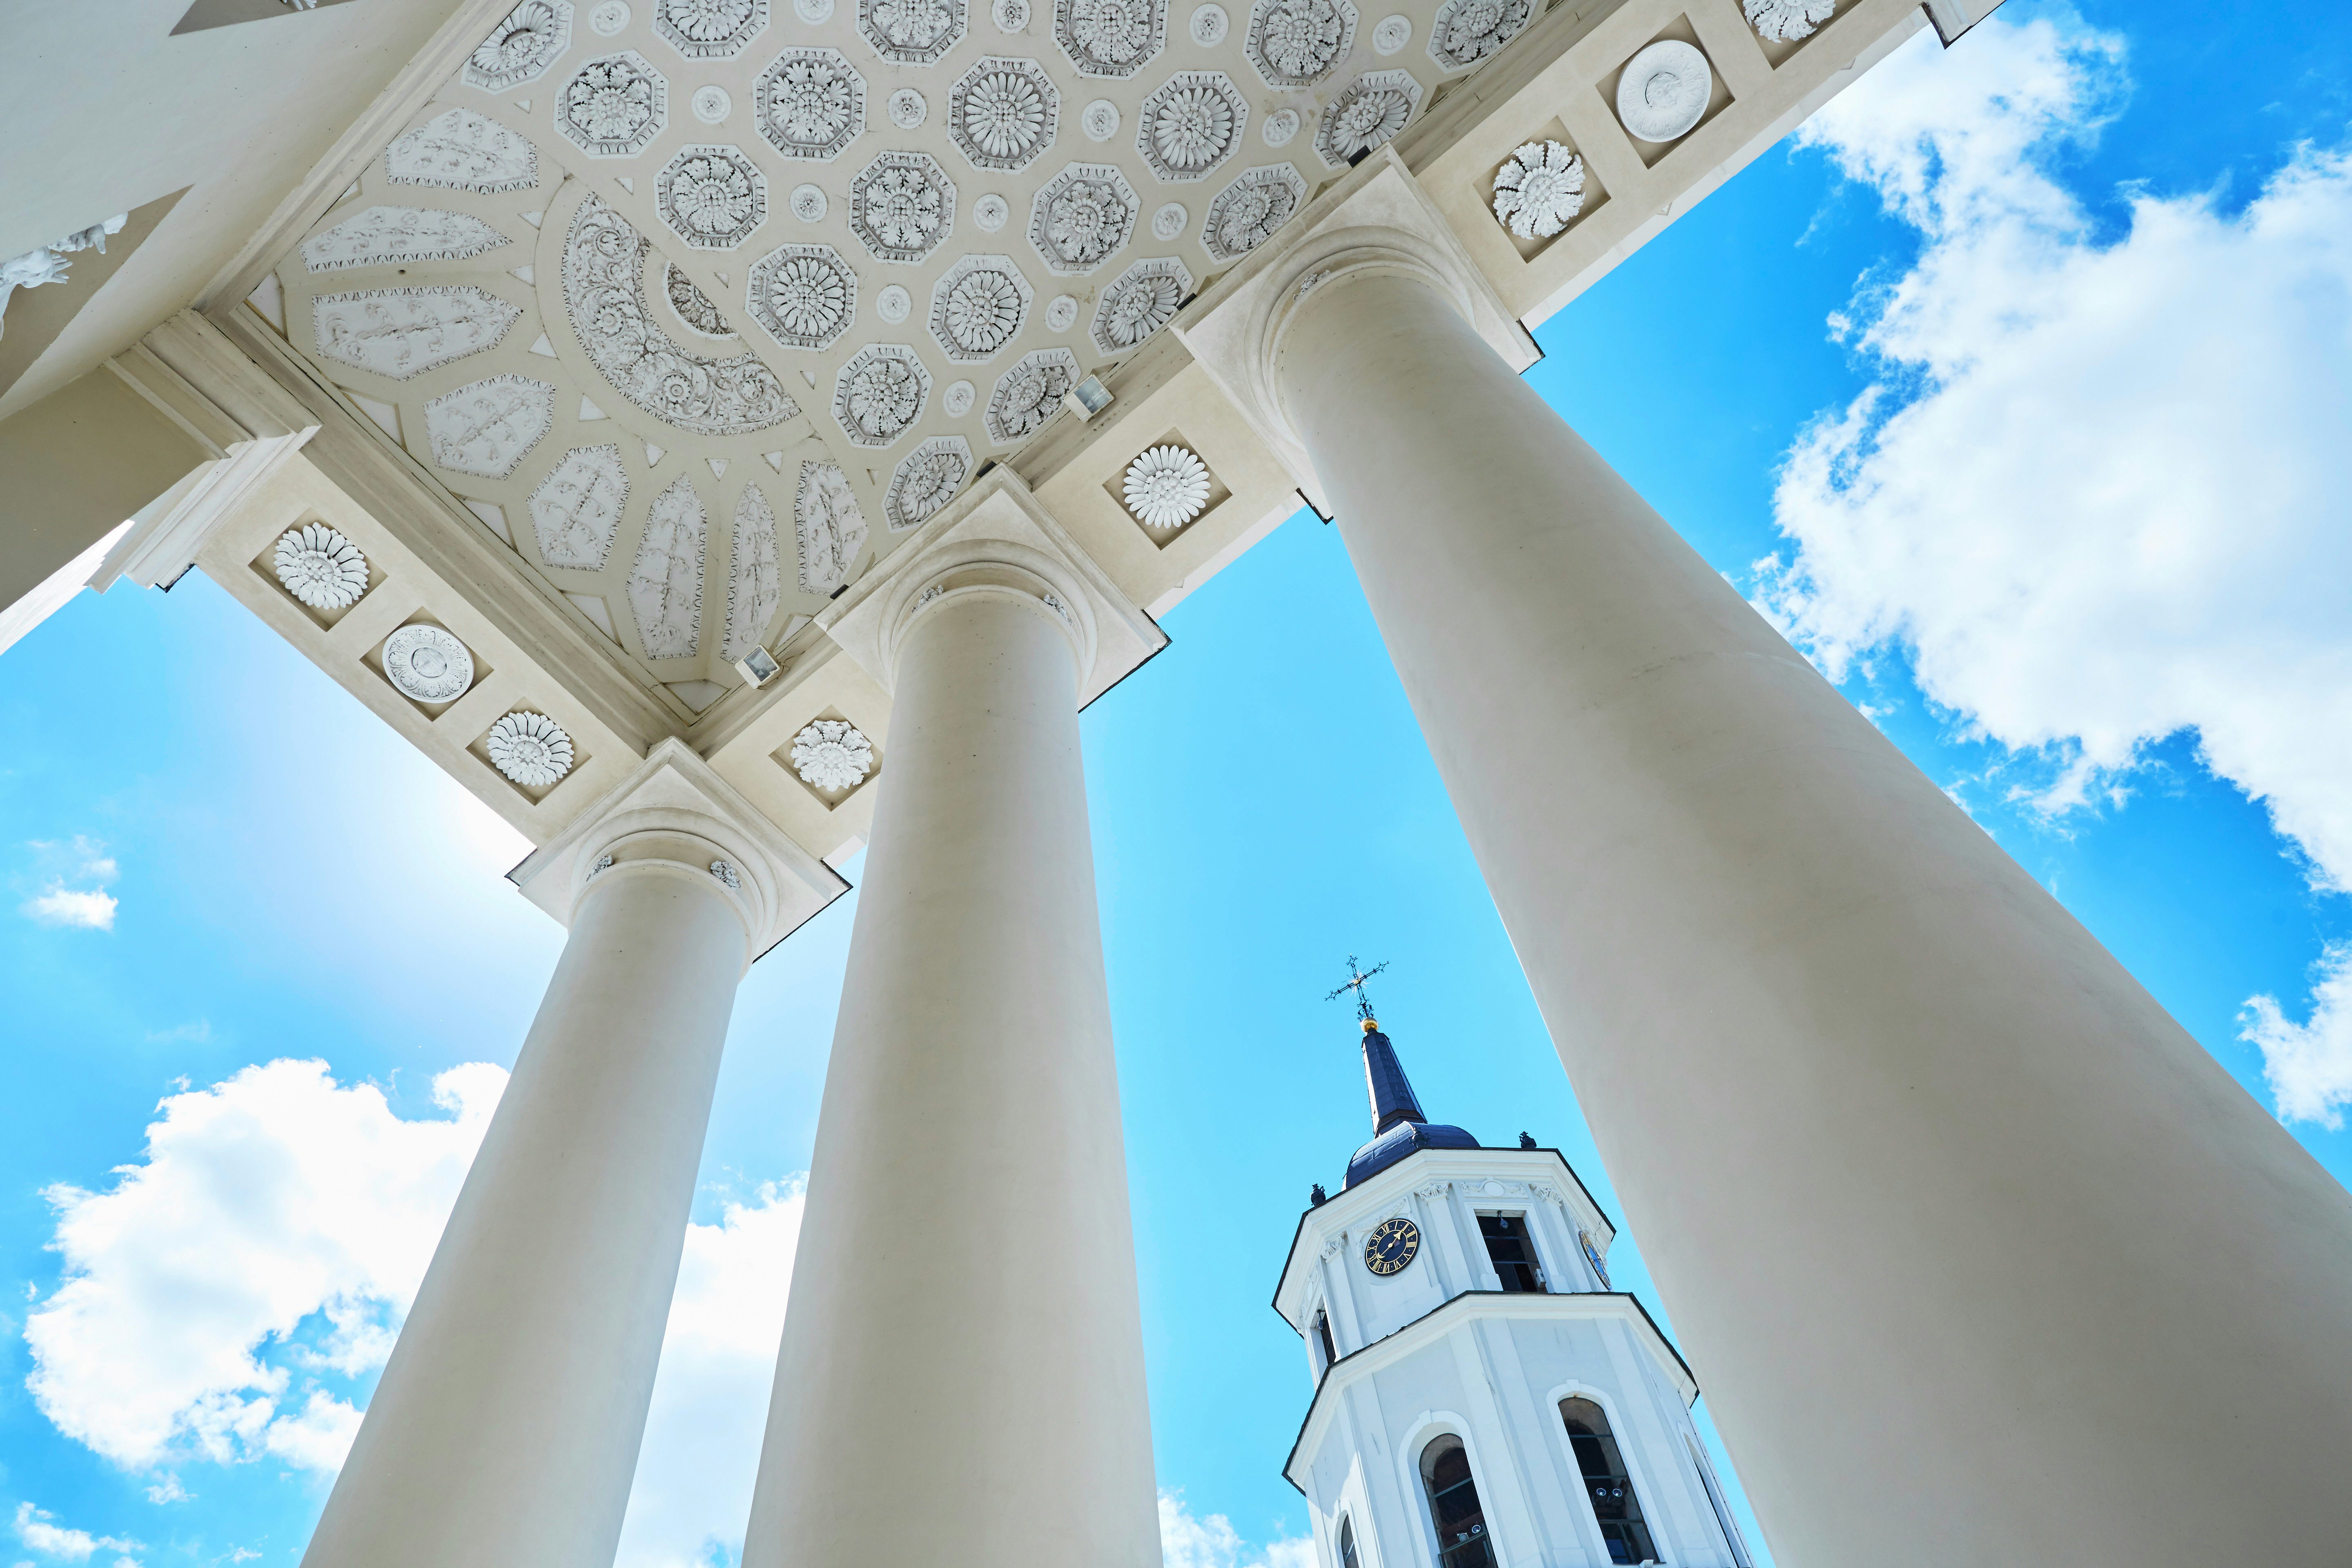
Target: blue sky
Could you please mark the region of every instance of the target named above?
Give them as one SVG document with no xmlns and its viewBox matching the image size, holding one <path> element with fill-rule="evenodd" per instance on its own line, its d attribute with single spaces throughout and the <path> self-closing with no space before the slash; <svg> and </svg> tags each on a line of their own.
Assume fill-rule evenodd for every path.
<svg viewBox="0 0 2352 1568">
<path fill-rule="evenodd" d="M 2352 1178 L 2352 645 L 2345 416 L 2352 411 L 2352 21 L 2337 7 L 2012 4 L 1948 56 L 1925 42 L 1736 179 L 1549 323 L 1531 381 L 1716 565 L 1770 610 L 1899 744 L 2080 918 L 2340 1178 Z M 450 1069 L 512 1059 L 562 938 L 499 878 L 520 844 L 206 581 L 80 598 L 0 660 L 0 962 L 16 1087 L 0 1118 L 0 1563 L 170 1565 L 294 1559 L 497 1078 Z M 1374 994 L 1429 1109 L 1495 1142 L 1525 1130 L 1562 1148 L 1612 1215 L 1619 1208 L 1331 529 L 1301 516 L 1166 618 L 1175 646 L 1086 714 L 1084 731 L 1135 1205 L 1171 1568 L 1292 1567 L 1305 1512 L 1277 1471 L 1309 1393 L 1303 1355 L 1265 1302 L 1309 1183 L 1335 1183 L 1367 1126 L 1348 1012 L 1323 1000 L 1349 951 L 1393 963 Z M 625 1560 L 632 1567 L 723 1559 L 739 1527 L 850 921 L 846 900 L 757 965 L 741 988 Z M 1671 1323 L 1638 1261 L 1638 1223 L 1622 1237 L 1613 1271 Z"/>
</svg>

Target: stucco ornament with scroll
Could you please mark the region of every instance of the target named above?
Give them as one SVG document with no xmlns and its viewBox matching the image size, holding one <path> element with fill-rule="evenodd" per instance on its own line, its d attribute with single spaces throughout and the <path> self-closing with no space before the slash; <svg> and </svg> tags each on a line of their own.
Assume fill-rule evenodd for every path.
<svg viewBox="0 0 2352 1568">
<path fill-rule="evenodd" d="M 473 51 L 461 73 L 467 84 L 493 93 L 503 92 L 537 79 L 570 46 L 574 7 L 565 0 L 521 0 Z"/>
<path fill-rule="evenodd" d="M 862 784 L 874 768 L 874 756 L 870 740 L 847 721 L 819 719 L 805 726 L 795 737 L 790 755 L 795 771 L 804 782 L 818 789 L 832 792 L 850 790 Z"/>
</svg>

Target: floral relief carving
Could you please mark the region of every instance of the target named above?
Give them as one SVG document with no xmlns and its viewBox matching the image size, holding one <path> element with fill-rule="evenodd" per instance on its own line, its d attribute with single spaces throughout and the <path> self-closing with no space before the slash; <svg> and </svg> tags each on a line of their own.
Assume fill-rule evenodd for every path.
<svg viewBox="0 0 2352 1568">
<path fill-rule="evenodd" d="M 446 210 L 376 205 L 304 241 L 300 248 L 306 270 L 314 273 L 356 267 L 432 260 L 463 260 L 509 243 L 507 237 L 484 220 L 470 215 Z"/>
<path fill-rule="evenodd" d="M 1208 470 L 1195 453 L 1173 444 L 1150 447 L 1129 464 L 1123 478 L 1122 492 L 1130 513 L 1147 527 L 1162 531 L 1176 529 L 1201 516 L 1212 489 Z"/>
<path fill-rule="evenodd" d="M 656 207 L 666 224 L 691 247 L 703 249 L 730 249 L 739 246 L 766 218 L 767 193 L 764 175 L 740 148 L 725 145 L 688 145 L 676 153 L 662 170 L 656 183 Z"/>
<path fill-rule="evenodd" d="M 1247 114 L 1247 102 L 1229 77 L 1219 71 L 1180 72 L 1144 100 L 1139 117 L 1137 148 L 1156 175 L 1163 181 L 1181 183 L 1202 179 L 1229 156 L 1238 143 Z"/>
<path fill-rule="evenodd" d="M 484 742 L 493 765 L 509 780 L 526 788 L 543 788 L 557 783 L 572 769 L 574 746 L 568 733 L 549 716 L 535 711 L 519 710 L 503 716 L 492 725 Z"/>
<path fill-rule="evenodd" d="M 654 500 L 625 589 L 647 659 L 690 658 L 698 652 L 708 520 L 700 499 L 688 479 L 681 477 Z"/>
<path fill-rule="evenodd" d="M 563 136 L 593 157 L 627 157 L 641 152 L 667 125 L 667 81 L 647 61 L 631 49 L 589 61 L 569 80 L 555 108 L 556 127 Z"/>
<path fill-rule="evenodd" d="M 830 793 L 849 791 L 861 784 L 875 768 L 871 741 L 855 726 L 843 720 L 818 719 L 806 726 L 794 737 L 790 754 L 793 766 L 803 781 L 814 788 Z"/>
<path fill-rule="evenodd" d="M 837 374 L 834 409 L 836 419 L 854 445 L 877 448 L 890 446 L 921 416 L 932 379 L 911 348 L 897 344 L 871 343 L 859 350 Z"/>
<path fill-rule="evenodd" d="M 1762 38 L 1777 41 L 1796 41 L 1809 37 L 1818 26 L 1832 18 L 1837 0 L 1743 0 L 1743 15 Z"/>
<path fill-rule="evenodd" d="M 849 325 L 856 311 L 856 286 L 854 273 L 835 250 L 824 245 L 788 245 L 770 253 L 752 267 L 749 293 L 753 318 L 782 343 L 803 349 L 823 349 L 835 341 Z"/>
<path fill-rule="evenodd" d="M 1526 28 L 1534 16 L 1532 0 L 1446 0 L 1434 16 L 1427 52 L 1442 69 L 1451 72 L 1470 68 L 1491 58 Z"/>
<path fill-rule="evenodd" d="M 898 263 L 919 263 L 951 233 L 957 190 L 942 168 L 927 154 L 916 153 L 885 153 L 874 160 L 852 183 L 850 227 L 877 258 Z"/>
<path fill-rule="evenodd" d="M 1011 171 L 1024 168 L 1054 142 L 1058 124 L 1058 91 L 1042 66 L 1034 60 L 992 58 L 982 58 L 950 89 L 948 130 L 951 141 L 976 168 Z"/>
<path fill-rule="evenodd" d="M 769 21 L 768 0 L 655 0 L 653 24 L 656 34 L 687 58 L 732 58 L 740 54 L 749 42 L 765 29 Z"/>
<path fill-rule="evenodd" d="M 527 138 L 469 110 L 453 108 L 395 139 L 385 150 L 384 169 L 388 182 L 456 189 L 487 195 L 530 188 L 539 184 L 537 149 Z"/>
<path fill-rule="evenodd" d="M 733 518 L 729 595 L 723 657 L 730 660 L 745 657 L 754 647 L 781 605 L 782 591 L 777 552 L 776 521 L 772 507 L 756 483 L 747 484 L 739 497 Z"/>
<path fill-rule="evenodd" d="M 783 156 L 830 161 L 865 131 L 866 82 L 843 54 L 830 48 L 807 47 L 786 49 L 761 73 L 754 86 L 755 119 L 764 138 Z"/>
<path fill-rule="evenodd" d="M 1301 207 L 1307 193 L 1305 178 L 1287 163 L 1243 172 L 1211 202 L 1203 226 L 1202 244 L 1212 258 L 1223 263 L 1237 260 L 1279 230 Z"/>
<path fill-rule="evenodd" d="M 569 450 L 535 489 L 527 502 L 541 561 L 546 566 L 587 571 L 602 570 L 608 559 L 624 513 L 630 486 L 618 445 L 608 444 Z"/>
<path fill-rule="evenodd" d="M 1267 87 L 1281 89 L 1303 88 L 1322 80 L 1352 48 L 1360 15 L 1349 0 L 1255 0 L 1244 45 L 1244 54 Z"/>
<path fill-rule="evenodd" d="M 450 702 L 468 689 L 473 680 L 475 664 L 469 651 L 458 638 L 439 626 L 419 623 L 398 627 L 387 637 L 380 651 L 384 672 L 395 688 L 418 703 L 434 704 Z"/>
<path fill-rule="evenodd" d="M 1129 241 L 1140 202 L 1122 173 L 1114 165 L 1071 164 L 1042 187 L 1034 200 L 1030 234 L 1031 241 L 1050 270 L 1068 276 L 1091 271 Z"/>
<path fill-rule="evenodd" d="M 1165 45 L 1168 0 L 1055 0 L 1054 37 L 1082 76 L 1126 79 L 1139 71 Z"/>
<path fill-rule="evenodd" d="M 315 610 L 334 611 L 347 608 L 365 594 L 369 569 L 364 555 L 346 536 L 322 522 L 312 522 L 288 531 L 279 538 L 273 555 L 273 570 L 278 581 L 291 596 Z"/>
<path fill-rule="evenodd" d="M 1137 261 L 1103 290 L 1088 336 L 1105 355 L 1121 356 L 1136 348 L 1170 321 L 1192 291 L 1192 279 L 1181 261 L 1171 257 Z"/>
<path fill-rule="evenodd" d="M 973 255 L 960 258 L 934 285 L 929 322 L 930 331 L 952 362 L 971 363 L 987 359 L 1009 344 L 1021 330 L 1034 295 L 1031 287 L 1009 257 Z"/>
<path fill-rule="evenodd" d="M 592 195 L 577 208 L 564 246 L 562 284 L 566 311 L 587 355 L 615 390 L 645 412 L 688 433 L 706 435 L 748 433 L 797 416 L 799 408 L 770 371 L 747 351 L 724 359 L 689 353 L 655 324 L 647 309 L 645 273 L 651 247 L 626 221 Z"/>
<path fill-rule="evenodd" d="M 1423 88 L 1408 71 L 1393 70 L 1365 73 L 1346 88 L 1323 111 L 1314 145 L 1326 163 L 1335 168 L 1345 166 L 1359 154 L 1379 147 L 1402 131 L 1422 99 Z"/>
<path fill-rule="evenodd" d="M 1495 176 L 1492 206 L 1496 216 L 1512 234 L 1522 239 L 1549 238 L 1560 233 L 1582 208 L 1585 171 L 1580 158 L 1562 143 L 1549 140 L 1522 144 L 1501 166 Z"/>
<path fill-rule="evenodd" d="M 968 443 L 961 437 L 943 436 L 926 439 L 897 467 L 885 497 L 886 523 L 893 532 L 916 528 L 952 500 L 971 470 L 973 458 Z"/>
<path fill-rule="evenodd" d="M 474 49 L 461 73 L 466 84 L 497 94 L 536 80 L 569 47 L 574 7 L 565 0 L 521 0 Z"/>
<path fill-rule="evenodd" d="M 967 0 L 858 0 L 858 30 L 881 58 L 904 65 L 934 65 L 963 37 L 967 25 Z"/>
<path fill-rule="evenodd" d="M 427 370 L 494 347 L 521 313 L 521 308 L 480 288 L 469 285 L 373 290 L 319 296 L 311 303 L 314 344 L 320 357 L 394 380 L 405 380 Z"/>
<path fill-rule="evenodd" d="M 828 596 L 845 584 L 867 537 L 867 526 L 843 468 L 833 463 L 815 460 L 803 461 L 794 508 L 799 561 L 799 585 L 803 593 Z"/>
<path fill-rule="evenodd" d="M 425 406 L 425 429 L 434 461 L 447 470 L 496 479 L 505 479 L 549 429 L 552 417 L 554 387 L 546 383 L 517 374 L 503 374 L 470 384 L 432 399 Z"/>
<path fill-rule="evenodd" d="M 1063 396 L 1080 380 L 1080 369 L 1073 353 L 1066 348 L 1049 348 L 1028 353 L 998 381 L 982 417 L 990 439 L 1001 446 L 1011 446 L 1026 439 L 1061 411 Z"/>
<path fill-rule="evenodd" d="M 722 340 L 734 337 L 733 329 L 717 307 L 692 279 L 673 263 L 665 263 L 663 281 L 664 293 L 671 308 L 690 329 L 706 337 Z"/>
</svg>

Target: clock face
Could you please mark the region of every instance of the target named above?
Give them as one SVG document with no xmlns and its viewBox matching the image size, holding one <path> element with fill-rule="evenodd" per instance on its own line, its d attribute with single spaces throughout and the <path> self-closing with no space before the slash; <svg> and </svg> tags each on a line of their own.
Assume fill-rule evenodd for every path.
<svg viewBox="0 0 2352 1568">
<path fill-rule="evenodd" d="M 1421 1243 L 1420 1231 L 1411 1219 L 1400 1216 L 1386 1221 L 1371 1232 L 1366 1241 L 1364 1258 L 1366 1268 L 1377 1277 L 1387 1278 L 1401 1272 L 1413 1261 Z"/>
</svg>

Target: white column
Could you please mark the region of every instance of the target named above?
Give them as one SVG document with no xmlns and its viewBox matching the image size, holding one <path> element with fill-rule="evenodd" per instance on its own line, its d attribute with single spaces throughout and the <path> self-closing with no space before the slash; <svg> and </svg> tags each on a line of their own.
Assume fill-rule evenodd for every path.
<svg viewBox="0 0 2352 1568">
<path fill-rule="evenodd" d="M 546 873 L 530 892 L 570 903 L 570 934 L 542 1003 L 303 1562 L 311 1568 L 604 1568 L 612 1562 L 636 1461 L 731 1006 L 740 974 L 769 936 L 803 918 L 841 885 L 814 860 L 735 821 L 699 813 L 681 794 L 681 777 L 709 771 L 668 742 L 611 803 L 523 868 Z"/>
<path fill-rule="evenodd" d="M 894 694 L 889 732 L 743 1563 L 746 1568 L 872 1568 L 876 1564 L 956 1564 L 960 1568 L 1156 1568 L 1160 1559 L 1133 1249 L 1076 707 L 1092 625 L 1078 589 L 1034 553 L 1004 549 L 993 558 L 902 567 L 874 647 Z"/>
<path fill-rule="evenodd" d="M 1520 380 L 1460 312 L 1462 267 L 1417 261 L 1413 236 L 1310 241 L 1256 293 L 1263 384 L 1321 480 L 1363 587 L 1628 1212 L 1779 1554 L 1811 1565 L 1978 1564 L 2008 1558 L 2155 1564 L 2352 1562 L 2352 1492 L 2338 1477 L 2352 1426 L 2352 1200 L 2061 907 L 1797 654 Z"/>
</svg>

